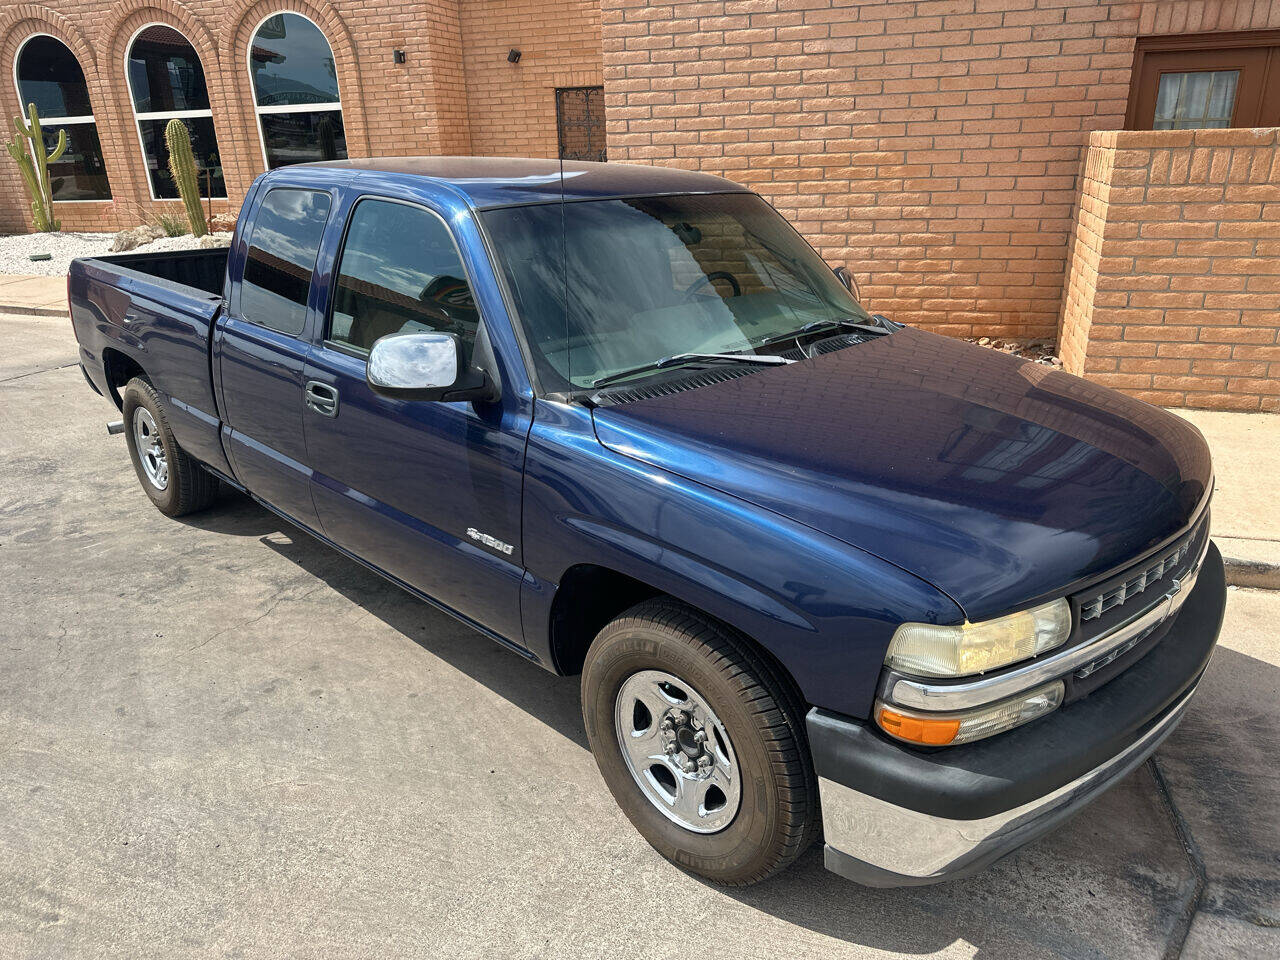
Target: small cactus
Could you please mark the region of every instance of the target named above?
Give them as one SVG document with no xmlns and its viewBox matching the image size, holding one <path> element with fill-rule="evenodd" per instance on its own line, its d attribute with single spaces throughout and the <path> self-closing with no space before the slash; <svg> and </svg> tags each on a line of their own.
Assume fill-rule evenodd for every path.
<svg viewBox="0 0 1280 960">
<path fill-rule="evenodd" d="M 333 160 L 338 159 L 336 141 L 336 128 L 330 117 L 326 115 L 319 120 L 316 127 L 317 138 L 320 148 L 322 159 L 327 160 Z"/>
<path fill-rule="evenodd" d="M 67 145 L 66 129 L 60 129 L 53 154 L 47 153 L 37 109 L 35 103 L 28 103 L 28 122 L 19 116 L 13 118 L 13 125 L 17 134 L 14 140 L 5 142 L 6 149 L 18 165 L 31 200 L 33 222 L 37 232 L 52 232 L 60 229 L 60 222 L 52 217 L 52 192 L 48 171 L 48 163 L 57 161 L 65 152 Z"/>
<path fill-rule="evenodd" d="M 192 234 L 199 238 L 208 232 L 200 197 L 199 178 L 187 128 L 182 119 L 174 118 L 169 121 L 165 129 L 165 140 L 169 155 L 169 166 L 173 179 L 183 203 Z"/>
</svg>

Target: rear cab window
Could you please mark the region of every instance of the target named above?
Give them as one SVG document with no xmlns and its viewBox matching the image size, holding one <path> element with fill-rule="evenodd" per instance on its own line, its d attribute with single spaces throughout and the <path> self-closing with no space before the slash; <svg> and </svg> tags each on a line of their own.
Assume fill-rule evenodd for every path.
<svg viewBox="0 0 1280 960">
<path fill-rule="evenodd" d="M 331 206 L 328 192 L 280 186 L 269 191 L 256 211 L 239 294 L 239 314 L 245 321 L 295 337 L 304 330 L 311 280 Z"/>
</svg>

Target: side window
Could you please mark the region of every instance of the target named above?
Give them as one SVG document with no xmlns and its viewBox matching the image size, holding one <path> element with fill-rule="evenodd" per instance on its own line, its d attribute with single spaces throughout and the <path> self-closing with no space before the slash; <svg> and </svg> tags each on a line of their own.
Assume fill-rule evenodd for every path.
<svg viewBox="0 0 1280 960">
<path fill-rule="evenodd" d="M 328 340 L 367 352 L 378 338 L 392 333 L 435 331 L 455 333 L 468 350 L 475 340 L 479 317 L 459 254 L 448 229 L 438 217 L 422 208 L 395 202 L 370 199 L 359 201 L 352 214 L 339 265 Z"/>
<path fill-rule="evenodd" d="M 286 334 L 297 335 L 303 330 L 312 275 L 330 207 L 330 196 L 324 192 L 277 187 L 266 195 L 255 216 L 240 295 L 240 314 L 248 321 Z"/>
</svg>

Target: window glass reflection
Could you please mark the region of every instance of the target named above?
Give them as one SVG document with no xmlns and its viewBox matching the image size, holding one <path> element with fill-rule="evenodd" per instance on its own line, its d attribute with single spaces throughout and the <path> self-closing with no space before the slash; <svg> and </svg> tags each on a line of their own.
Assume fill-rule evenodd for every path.
<svg viewBox="0 0 1280 960">
<path fill-rule="evenodd" d="M 246 320 L 289 335 L 301 333 L 305 323 L 310 282 L 330 206 L 329 194 L 317 191 L 277 188 L 269 192 L 256 213 L 240 294 L 240 313 Z"/>
<path fill-rule="evenodd" d="M 269 168 L 298 163 L 342 159 L 347 156 L 347 151 L 341 110 L 319 112 L 263 113 L 260 119 Z"/>
<path fill-rule="evenodd" d="M 128 65 L 130 85 L 136 112 L 144 113 L 167 111 L 207 110 L 210 106 L 204 73 L 199 58 L 189 41 L 178 31 L 164 25 L 154 25 L 143 30 L 134 41 L 130 49 Z"/>
<path fill-rule="evenodd" d="M 45 35 L 34 35 L 22 44 L 15 65 L 15 80 L 24 114 L 29 103 L 34 103 L 41 119 L 46 150 L 51 153 L 56 148 L 59 131 L 66 130 L 67 146 L 63 155 L 49 166 L 49 180 L 52 199 L 56 201 L 103 200 L 111 198 L 102 152 L 83 71 L 71 50 L 57 38 Z"/>
<path fill-rule="evenodd" d="M 367 352 L 381 336 L 402 332 L 443 332 L 456 334 L 465 346 L 474 342 L 479 318 L 460 257 L 446 226 L 435 216 L 415 206 L 366 199 L 354 209 L 341 257 L 329 338 Z"/>
<path fill-rule="evenodd" d="M 188 130 L 196 165 L 201 196 L 219 198 L 227 196 L 212 118 L 206 116 L 182 119 Z M 169 153 L 165 139 L 166 119 L 147 119 L 138 121 L 153 195 L 158 199 L 177 199 L 179 194 L 169 166 Z"/>
<path fill-rule="evenodd" d="M 249 54 L 251 75 L 257 103 L 262 106 L 335 103 L 339 101 L 336 68 L 331 49 L 324 35 L 310 20 L 297 14 L 283 13 L 268 18 L 255 33 Z"/>
<path fill-rule="evenodd" d="M 255 32 L 249 50 L 249 67 L 266 164 L 269 169 L 295 163 L 346 158 L 347 151 L 334 56 L 325 36 L 313 22 L 296 13 L 280 13 L 266 19 Z"/>
<path fill-rule="evenodd" d="M 83 72 L 74 55 L 62 42 L 51 36 L 34 36 L 23 44 L 16 67 L 19 94 L 23 107 L 34 101 L 42 118 L 92 115 L 87 86 Z"/>
<path fill-rule="evenodd" d="M 107 199 L 111 196 L 100 144 L 95 123 L 60 126 L 43 126 L 43 135 L 47 151 L 52 152 L 56 146 L 58 130 L 65 129 L 67 133 L 67 146 L 62 156 L 48 167 L 53 200 L 90 200 Z"/>
<path fill-rule="evenodd" d="M 152 196 L 157 199 L 173 199 L 179 196 L 169 168 L 169 154 L 164 131 L 171 120 L 178 119 L 184 124 L 190 137 L 201 198 L 221 198 L 227 195 L 205 77 L 198 54 L 185 36 L 172 27 L 157 24 L 141 29 L 130 45 L 127 64 L 128 80 L 140 142 Z"/>
</svg>

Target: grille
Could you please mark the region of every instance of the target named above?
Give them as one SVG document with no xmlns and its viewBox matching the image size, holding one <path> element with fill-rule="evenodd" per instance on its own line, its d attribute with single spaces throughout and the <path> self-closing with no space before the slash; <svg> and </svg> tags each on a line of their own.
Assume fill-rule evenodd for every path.
<svg viewBox="0 0 1280 960">
<path fill-rule="evenodd" d="M 1181 545 L 1161 559 L 1147 566 L 1120 584 L 1102 593 L 1081 599 L 1081 621 L 1097 619 L 1108 611 L 1125 603 L 1174 571 L 1182 564 L 1198 537 L 1189 535 Z"/>
</svg>

